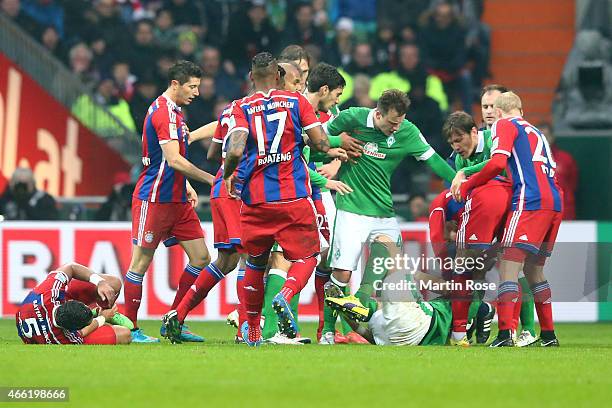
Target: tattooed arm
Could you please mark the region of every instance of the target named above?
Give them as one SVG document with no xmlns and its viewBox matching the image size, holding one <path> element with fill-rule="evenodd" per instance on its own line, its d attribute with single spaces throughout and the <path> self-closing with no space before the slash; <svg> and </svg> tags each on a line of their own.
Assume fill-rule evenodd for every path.
<svg viewBox="0 0 612 408">
<path fill-rule="evenodd" d="M 306 130 L 306 134 L 308 135 L 308 145 L 312 148 L 318 151 L 325 153 L 330 149 L 330 144 L 327 136 L 323 130 L 323 128 L 319 125 Z"/>
</svg>

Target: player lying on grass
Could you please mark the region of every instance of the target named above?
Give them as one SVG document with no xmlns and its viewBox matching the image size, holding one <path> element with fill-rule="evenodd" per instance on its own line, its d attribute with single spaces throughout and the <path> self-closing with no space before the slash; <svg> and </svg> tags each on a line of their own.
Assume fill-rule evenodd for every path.
<svg viewBox="0 0 612 408">
<path fill-rule="evenodd" d="M 118 313 L 114 303 L 121 289 L 121 282 L 118 278 L 108 275 L 94 273 L 91 269 L 76 263 L 69 263 L 49 273 L 45 280 L 35 287 L 24 300 L 16 314 L 16 322 L 18 334 L 25 344 L 130 344 L 131 338 L 132 321 Z"/>
<path fill-rule="evenodd" d="M 327 297 L 326 302 L 331 308 L 341 313 L 355 331 L 373 344 L 382 345 L 445 345 L 451 328 L 452 316 L 451 305 L 447 299 L 441 298 L 431 301 L 422 301 L 418 288 L 427 284 L 439 285 L 443 289 L 438 293 L 449 294 L 443 288 L 446 281 L 442 278 L 418 271 L 414 274 L 397 269 L 386 269 L 380 260 L 393 259 L 400 253 L 392 237 L 381 235 L 371 244 L 371 251 L 359 291 L 361 299 L 370 295 L 366 308 L 361 307 L 356 296 L 338 297 Z M 374 290 L 383 290 L 381 303 L 371 297 Z M 357 320 L 367 320 L 367 327 L 358 324 Z M 397 288 L 398 283 L 401 289 L 394 290 L 392 284 Z M 414 282 L 412 288 L 407 285 Z M 379 270 L 382 265 L 384 270 Z"/>
</svg>

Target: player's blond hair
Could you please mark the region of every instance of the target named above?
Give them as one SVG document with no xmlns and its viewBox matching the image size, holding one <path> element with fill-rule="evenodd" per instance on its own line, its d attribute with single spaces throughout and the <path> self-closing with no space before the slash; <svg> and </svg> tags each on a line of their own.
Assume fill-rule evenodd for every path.
<svg viewBox="0 0 612 408">
<path fill-rule="evenodd" d="M 511 91 L 502 93 L 494 102 L 494 107 L 499 109 L 505 113 L 509 113 L 515 110 L 522 110 L 522 103 L 520 97 Z"/>
</svg>

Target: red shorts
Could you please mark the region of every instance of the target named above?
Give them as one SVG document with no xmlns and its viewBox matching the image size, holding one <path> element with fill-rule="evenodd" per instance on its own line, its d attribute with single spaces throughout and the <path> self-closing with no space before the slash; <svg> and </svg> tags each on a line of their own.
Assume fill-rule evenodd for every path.
<svg viewBox="0 0 612 408">
<path fill-rule="evenodd" d="M 327 242 L 329 246 L 330 243 L 330 232 L 328 220 L 326 213 L 325 207 L 322 200 L 314 200 L 314 205 L 316 210 L 318 230 L 323 237 Z"/>
<path fill-rule="evenodd" d="M 541 258 L 550 256 L 554 246 L 562 218 L 562 212 L 556 212 L 552 210 L 536 210 L 532 211 L 518 210 L 511 212 L 508 216 L 502 241 L 502 246 L 509 248 L 518 248 Z M 505 255 L 505 259 L 515 260 Z M 543 264 L 543 259 L 540 259 L 540 264 Z"/>
<path fill-rule="evenodd" d="M 84 338 L 83 344 L 88 345 L 113 345 L 117 344 L 116 334 L 113 328 L 109 325 L 104 325 L 98 328 L 93 332 Z"/>
<path fill-rule="evenodd" d="M 264 203 L 250 206 L 243 205 L 241 211 L 242 244 L 248 254 L 252 256 L 259 256 L 269 251 L 276 241 L 283 248 L 284 256 L 287 260 L 293 261 L 316 256 L 320 251 L 320 243 L 317 226 L 316 215 L 314 205 L 310 198 L 301 198 L 293 201 L 284 202 Z"/>
<path fill-rule="evenodd" d="M 214 236 L 214 248 L 232 248 L 241 249 L 240 209 L 243 201 L 227 197 L 218 197 L 210 200 L 210 205 L 213 224 Z"/>
<path fill-rule="evenodd" d="M 204 237 L 199 218 L 190 203 L 156 203 L 133 199 L 132 208 L 132 240 L 134 244 L 144 248 L 156 249 L 160 241 L 172 236 L 176 237 L 177 241 L 187 241 L 202 238 Z"/>
<path fill-rule="evenodd" d="M 469 195 L 466 201 L 465 206 L 459 217 L 456 243 L 458 249 L 465 248 L 488 249 L 499 232 L 503 228 L 511 200 L 512 194 L 512 184 L 496 180 L 492 180 L 487 183 L 473 190 Z"/>
</svg>

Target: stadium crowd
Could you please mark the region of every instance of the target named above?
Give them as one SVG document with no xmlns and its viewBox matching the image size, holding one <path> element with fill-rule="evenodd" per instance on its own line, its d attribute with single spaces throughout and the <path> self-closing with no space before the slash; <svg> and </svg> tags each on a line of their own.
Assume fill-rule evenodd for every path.
<svg viewBox="0 0 612 408">
<path fill-rule="evenodd" d="M 407 118 L 417 125 L 434 148 L 443 154 L 451 152 L 440 133 L 442 122 L 453 105 L 470 113 L 489 68 L 489 35 L 487 26 L 480 21 L 484 0 L 312 0 L 211 0 L 204 2 L 189 0 L 97 0 L 90 2 L 75 0 L 1 0 L 1 11 L 16 22 L 73 71 L 91 90 L 97 102 L 104 105 L 130 129 L 140 133 L 147 108 L 165 86 L 167 71 L 177 59 L 196 61 L 204 71 L 199 96 L 186 110 L 187 121 L 192 129 L 215 120 L 227 102 L 247 94 L 249 61 L 257 53 L 265 50 L 277 53 L 288 44 L 300 44 L 310 53 L 312 67 L 320 60 L 338 66 L 347 83 L 340 102 L 341 109 L 353 106 L 373 106 L 385 89 L 394 88 L 408 92 L 412 102 Z M 427 193 L 430 187 L 429 172 L 423 167 L 405 160 L 395 176 L 396 181 L 412 178 L 413 183 L 393 183 L 393 193 Z M 209 141 L 190 145 L 190 154 L 198 167 L 214 173 L 217 164 L 205 160 Z"/>
</svg>

